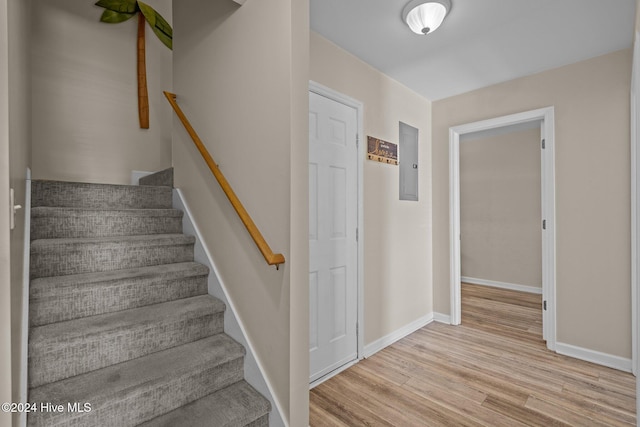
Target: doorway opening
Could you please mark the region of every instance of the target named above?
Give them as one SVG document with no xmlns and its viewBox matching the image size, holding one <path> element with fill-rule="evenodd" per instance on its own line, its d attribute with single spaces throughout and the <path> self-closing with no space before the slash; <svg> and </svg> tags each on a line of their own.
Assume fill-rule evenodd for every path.
<svg viewBox="0 0 640 427">
<path fill-rule="evenodd" d="M 554 107 L 540 109 L 457 126 L 450 128 L 449 148 L 450 160 L 450 275 L 451 325 L 461 324 L 461 240 L 460 203 L 460 141 L 463 136 L 480 132 L 497 132 L 508 127 L 524 126 L 539 123 L 541 132 L 540 151 L 541 182 L 540 187 L 541 198 L 542 260 L 542 290 L 543 308 L 542 319 L 543 325 L 542 334 L 548 348 L 555 351 L 556 336 L 555 271 L 555 185 L 554 152 Z"/>
<path fill-rule="evenodd" d="M 542 250 L 541 207 L 540 120 L 521 124 L 461 135 L 460 142 L 460 188 L 462 324 L 492 331 L 503 331 L 506 335 L 533 342 L 540 342 L 542 338 L 542 271 L 541 262 Z"/>
</svg>

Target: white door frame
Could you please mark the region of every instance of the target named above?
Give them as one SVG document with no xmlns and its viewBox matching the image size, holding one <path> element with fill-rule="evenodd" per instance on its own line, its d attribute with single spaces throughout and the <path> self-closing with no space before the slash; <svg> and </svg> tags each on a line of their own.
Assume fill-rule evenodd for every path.
<svg viewBox="0 0 640 427">
<path fill-rule="evenodd" d="M 545 149 L 541 150 L 541 173 L 542 219 L 546 221 L 546 229 L 542 233 L 542 284 L 543 298 L 546 302 L 547 310 L 543 310 L 543 336 L 550 350 L 555 350 L 556 340 L 556 310 L 555 225 L 555 212 L 554 121 L 554 107 L 539 109 L 451 127 L 449 133 L 450 185 L 450 278 L 451 325 L 461 324 L 461 285 L 460 232 L 460 136 L 466 134 L 535 121 L 542 121 L 541 135 L 545 142 Z"/>
<path fill-rule="evenodd" d="M 638 356 L 640 352 L 640 330 L 638 312 L 638 307 L 640 303 L 640 293 L 638 289 L 640 282 L 640 175 L 637 170 L 640 162 L 640 48 L 640 32 L 635 32 L 630 101 L 630 128 L 631 173 L 631 268 L 632 330 L 632 373 L 637 376 L 640 369 L 640 362 Z M 640 380 L 637 386 L 637 399 L 638 411 L 640 414 Z"/>
<path fill-rule="evenodd" d="M 365 159 L 363 145 L 361 141 L 363 133 L 363 103 L 357 100 L 316 82 L 309 80 L 309 91 L 325 97 L 352 108 L 356 109 L 357 119 L 357 215 L 358 240 L 357 243 L 357 311 L 357 360 L 362 360 L 364 356 L 364 284 L 363 280 L 364 276 L 364 227 L 363 204 L 363 167 Z M 314 387 L 332 376 L 353 365 L 358 361 L 348 364 L 340 368 L 312 383 L 310 388 Z"/>
</svg>

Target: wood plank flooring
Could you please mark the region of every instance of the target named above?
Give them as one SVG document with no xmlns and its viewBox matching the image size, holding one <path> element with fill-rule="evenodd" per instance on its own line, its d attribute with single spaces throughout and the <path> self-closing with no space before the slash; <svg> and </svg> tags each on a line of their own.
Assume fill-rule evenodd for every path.
<svg viewBox="0 0 640 427">
<path fill-rule="evenodd" d="M 630 374 L 556 354 L 546 349 L 541 332 L 541 297 L 537 295 L 473 285 L 462 284 L 462 325 L 455 327 L 434 322 L 316 387 L 310 391 L 310 423 L 312 427 L 335 426 L 579 426 L 635 426 L 635 378 Z"/>
</svg>

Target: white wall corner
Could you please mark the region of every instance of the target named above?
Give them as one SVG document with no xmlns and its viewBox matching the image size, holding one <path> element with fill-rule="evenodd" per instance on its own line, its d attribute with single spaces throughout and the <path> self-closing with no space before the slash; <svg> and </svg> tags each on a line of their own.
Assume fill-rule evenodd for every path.
<svg viewBox="0 0 640 427">
<path fill-rule="evenodd" d="M 243 5 L 244 4 L 246 0 L 232 0 L 236 3 L 240 5 Z"/>
<path fill-rule="evenodd" d="M 430 313 L 421 317 L 401 328 L 369 344 L 365 345 L 364 350 L 364 357 L 366 358 L 370 357 L 379 351 L 418 330 L 434 321 L 434 313 Z"/>
<path fill-rule="evenodd" d="M 590 362 L 622 371 L 632 373 L 632 360 L 628 358 L 625 358 L 596 351 L 563 343 L 556 342 L 556 352 L 563 355 Z"/>
<path fill-rule="evenodd" d="M 247 338 L 246 330 L 240 318 L 236 316 L 237 311 L 233 302 L 228 296 L 225 285 L 219 278 L 218 270 L 209 251 L 203 242 L 202 235 L 198 227 L 193 221 L 193 217 L 180 189 L 173 189 L 173 207 L 184 211 L 183 222 L 183 232 L 196 238 L 194 248 L 194 260 L 208 267 L 210 271 L 208 279 L 208 290 L 209 294 L 221 300 L 226 306 L 224 317 L 224 332 L 246 348 L 244 363 L 244 375 L 247 382 L 271 402 L 272 408 L 269 417 L 269 425 L 273 427 L 282 427 L 286 425 L 282 416 L 284 412 L 283 407 L 277 398 L 263 368 L 262 364 L 257 357 L 251 342 Z"/>
</svg>

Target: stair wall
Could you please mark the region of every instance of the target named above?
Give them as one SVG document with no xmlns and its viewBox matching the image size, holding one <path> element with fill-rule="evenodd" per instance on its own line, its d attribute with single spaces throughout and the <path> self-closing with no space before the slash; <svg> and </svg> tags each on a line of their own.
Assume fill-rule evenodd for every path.
<svg viewBox="0 0 640 427">
<path fill-rule="evenodd" d="M 286 425 L 281 415 L 283 411 L 279 401 L 275 397 L 271 387 L 265 378 L 264 370 L 256 356 L 250 341 L 246 340 L 247 334 L 241 320 L 236 316 L 237 311 L 233 303 L 229 298 L 224 284 L 219 278 L 218 271 L 209 251 L 204 244 L 201 232 L 195 223 L 189 207 L 180 189 L 173 189 L 173 208 L 181 210 L 184 214 L 182 219 L 183 225 L 183 232 L 195 237 L 194 250 L 194 260 L 208 267 L 210 272 L 208 279 L 208 293 L 214 296 L 223 302 L 227 308 L 224 314 L 225 333 L 244 346 L 246 350 L 244 361 L 245 380 L 261 394 L 270 401 L 272 409 L 268 419 L 269 425 L 275 427 L 282 427 Z"/>
</svg>

